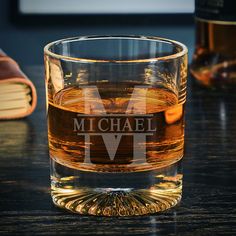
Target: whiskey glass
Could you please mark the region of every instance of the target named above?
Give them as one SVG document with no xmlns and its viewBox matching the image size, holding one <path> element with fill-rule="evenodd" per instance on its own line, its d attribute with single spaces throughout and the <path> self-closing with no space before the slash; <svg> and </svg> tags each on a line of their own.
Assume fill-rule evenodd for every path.
<svg viewBox="0 0 236 236">
<path fill-rule="evenodd" d="M 165 210 L 175 205 L 180 201 L 182 193 L 182 175 L 180 161 L 183 156 L 184 144 L 184 106 L 186 99 L 187 65 L 187 48 L 181 43 L 172 40 L 155 37 L 133 36 L 84 36 L 59 40 L 48 44 L 44 49 L 45 57 L 45 70 L 47 105 L 48 134 L 51 174 L 51 193 L 54 205 L 79 214 L 105 216 L 125 216 L 149 214 Z"/>
</svg>

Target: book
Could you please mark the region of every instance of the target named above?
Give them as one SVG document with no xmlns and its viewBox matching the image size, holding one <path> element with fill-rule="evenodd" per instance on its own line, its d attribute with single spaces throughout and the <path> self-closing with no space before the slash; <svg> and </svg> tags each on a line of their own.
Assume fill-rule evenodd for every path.
<svg viewBox="0 0 236 236">
<path fill-rule="evenodd" d="M 13 59 L 9 57 L 0 49 L 0 119 L 13 119 L 22 118 L 31 114 L 34 110 L 36 106 L 37 100 L 37 96 L 35 87 L 33 84 L 22 71 L 17 63 Z"/>
</svg>

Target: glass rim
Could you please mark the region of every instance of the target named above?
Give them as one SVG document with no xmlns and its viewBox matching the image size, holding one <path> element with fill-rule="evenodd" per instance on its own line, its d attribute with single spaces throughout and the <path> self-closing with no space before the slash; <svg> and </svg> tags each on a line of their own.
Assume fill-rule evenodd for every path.
<svg viewBox="0 0 236 236">
<path fill-rule="evenodd" d="M 91 35 L 89 36 L 81 36 L 66 38 L 58 40 L 52 42 L 47 44 L 44 48 L 44 54 L 60 60 L 72 61 L 76 62 L 89 63 L 132 63 L 153 62 L 162 61 L 171 59 L 175 59 L 183 56 L 187 54 L 188 53 L 188 49 L 184 44 L 174 40 L 155 36 L 146 36 L 124 35 L 112 35 L 108 36 L 96 35 Z M 108 60 L 100 59 L 89 59 L 85 58 L 75 57 L 66 56 L 52 52 L 50 49 L 53 45 L 59 44 L 65 42 L 69 43 L 75 41 L 101 40 L 102 39 L 123 39 L 140 40 L 153 41 L 157 41 L 170 44 L 177 46 L 181 48 L 181 51 L 171 54 L 164 56 L 149 58 L 145 59 L 123 60 L 116 60 L 106 59 Z"/>
</svg>

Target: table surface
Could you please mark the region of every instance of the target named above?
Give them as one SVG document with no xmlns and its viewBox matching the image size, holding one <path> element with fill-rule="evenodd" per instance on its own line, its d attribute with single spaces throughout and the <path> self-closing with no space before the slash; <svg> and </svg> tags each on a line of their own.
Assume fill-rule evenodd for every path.
<svg viewBox="0 0 236 236">
<path fill-rule="evenodd" d="M 0 121 L 0 182 L 1 186 L 0 195 L 0 235 L 7 235 L 66 235 L 188 235 L 236 235 L 236 119 L 236 93 L 225 93 L 206 90 L 198 87 L 189 80 L 188 95 L 186 110 L 186 132 L 185 155 L 183 161 L 184 178 L 183 183 L 183 198 L 179 205 L 165 212 L 147 216 L 133 217 L 122 217 L 112 218 L 76 215 L 56 208 L 52 203 L 49 191 L 49 164 L 46 125 L 43 67 L 37 66 L 25 67 L 26 73 L 36 85 L 38 93 L 38 105 L 36 110 L 29 118 L 11 121 Z"/>
</svg>

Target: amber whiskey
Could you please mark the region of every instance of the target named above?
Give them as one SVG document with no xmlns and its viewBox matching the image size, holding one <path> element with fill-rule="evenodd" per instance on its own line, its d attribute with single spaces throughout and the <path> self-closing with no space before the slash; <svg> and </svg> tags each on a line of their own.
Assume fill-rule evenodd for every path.
<svg viewBox="0 0 236 236">
<path fill-rule="evenodd" d="M 230 0 L 226 1 L 220 0 L 208 0 L 204 1 L 196 0 L 196 45 L 192 63 L 190 68 L 192 74 L 199 83 L 207 87 L 220 88 L 231 88 L 236 86 L 236 43 L 235 39 L 236 35 L 236 15 L 235 11 L 236 7 L 236 1 Z"/>
<path fill-rule="evenodd" d="M 183 155 L 184 135 L 184 109 L 183 104 L 178 104 L 178 98 L 176 94 L 167 88 L 161 87 L 155 87 L 151 88 L 138 86 L 133 83 L 121 83 L 117 84 L 107 83 L 98 83 L 96 86 L 90 85 L 85 88 L 73 86 L 59 91 L 54 97 L 53 101 L 49 101 L 48 114 L 49 141 L 50 155 L 53 160 L 62 165 L 79 170 L 102 172 L 131 172 L 151 170 L 172 164 L 181 159 Z"/>
</svg>

